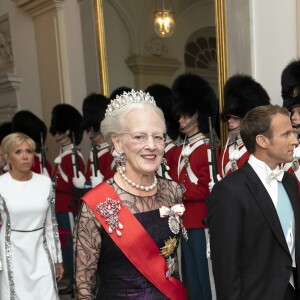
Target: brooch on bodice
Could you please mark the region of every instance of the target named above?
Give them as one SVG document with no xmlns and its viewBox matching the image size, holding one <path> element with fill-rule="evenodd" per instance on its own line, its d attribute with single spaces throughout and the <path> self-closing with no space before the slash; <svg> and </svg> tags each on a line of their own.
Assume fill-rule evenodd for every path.
<svg viewBox="0 0 300 300">
<path fill-rule="evenodd" d="M 161 252 L 161 256 L 162 254 L 165 258 L 167 263 L 168 269 L 166 273 L 166 277 L 170 277 L 173 273 L 175 269 L 175 258 L 171 256 L 174 252 L 177 246 L 177 239 L 176 237 L 172 238 L 170 237 L 166 242 L 165 240 L 165 244 L 161 249 L 160 247 Z"/>
<path fill-rule="evenodd" d="M 168 218 L 168 224 L 170 229 L 172 233 L 177 234 L 179 233 L 180 229 L 181 229 L 183 237 L 187 240 L 187 232 L 184 226 L 183 227 L 182 219 L 180 218 L 183 214 L 185 210 L 185 208 L 183 204 L 176 204 L 170 208 L 163 205 L 159 210 L 161 219 L 162 218 Z"/>
<path fill-rule="evenodd" d="M 109 198 L 107 198 L 105 202 L 101 203 L 98 204 L 94 210 L 95 213 L 100 212 L 101 216 L 105 218 L 105 222 L 109 225 L 108 230 L 108 231 L 111 235 L 115 229 L 117 236 L 122 236 L 121 230 L 123 229 L 123 225 L 119 222 L 119 216 L 118 214 L 122 206 L 122 201 L 120 200 L 116 200 Z"/>
</svg>

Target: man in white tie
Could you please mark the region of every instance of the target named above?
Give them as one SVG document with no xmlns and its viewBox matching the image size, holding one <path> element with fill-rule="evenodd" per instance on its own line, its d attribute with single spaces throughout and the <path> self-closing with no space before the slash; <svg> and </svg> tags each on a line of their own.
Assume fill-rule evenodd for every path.
<svg viewBox="0 0 300 300">
<path fill-rule="evenodd" d="M 215 185 L 208 200 L 209 211 L 207 220 L 210 232 L 211 253 L 217 296 L 221 300 L 285 300 L 300 299 L 300 253 L 300 206 L 298 185 L 295 177 L 279 169 L 279 164 L 293 160 L 293 148 L 299 144 L 293 132 L 287 109 L 274 105 L 267 105 L 254 108 L 247 113 L 241 124 L 241 136 L 248 150 L 251 154 L 248 161 L 238 170 L 227 176 Z"/>
</svg>

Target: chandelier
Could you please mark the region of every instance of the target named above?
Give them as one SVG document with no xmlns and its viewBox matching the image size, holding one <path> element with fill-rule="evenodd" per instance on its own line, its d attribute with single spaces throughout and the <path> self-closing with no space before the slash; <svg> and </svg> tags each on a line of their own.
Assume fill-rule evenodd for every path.
<svg viewBox="0 0 300 300">
<path fill-rule="evenodd" d="M 174 16 L 173 12 L 169 9 L 165 9 L 164 0 L 163 1 L 163 6 L 162 8 L 155 11 L 154 14 L 155 15 L 154 26 L 155 32 L 161 37 L 169 37 L 174 33 L 175 27 Z"/>
</svg>

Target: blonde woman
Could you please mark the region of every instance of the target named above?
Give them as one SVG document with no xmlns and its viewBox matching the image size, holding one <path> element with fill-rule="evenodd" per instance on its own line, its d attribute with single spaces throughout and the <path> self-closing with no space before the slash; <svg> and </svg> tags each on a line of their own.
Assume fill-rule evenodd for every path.
<svg viewBox="0 0 300 300">
<path fill-rule="evenodd" d="M 54 195 L 50 178 L 46 176 L 32 172 L 31 168 L 34 160 L 35 144 L 31 138 L 22 133 L 11 133 L 3 139 L 1 145 L 1 150 L 9 167 L 9 171 L 0 177 L 0 209 L 2 224 L 0 231 L 0 250 L 2 259 L 3 269 L 0 273 L 0 299 L 9 299 L 54 300 L 59 299 L 56 282 L 63 277 L 63 266 L 54 208 Z"/>
</svg>

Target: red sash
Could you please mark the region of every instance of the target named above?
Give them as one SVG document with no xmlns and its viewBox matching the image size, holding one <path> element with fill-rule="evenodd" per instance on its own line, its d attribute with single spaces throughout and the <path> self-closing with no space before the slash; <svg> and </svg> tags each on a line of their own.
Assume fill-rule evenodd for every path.
<svg viewBox="0 0 300 300">
<path fill-rule="evenodd" d="M 138 270 L 159 290 L 170 299 L 175 300 L 186 300 L 187 298 L 186 291 L 182 284 L 174 277 L 166 277 L 167 266 L 165 258 L 161 255 L 160 250 L 143 227 L 126 206 L 122 206 L 118 214 L 120 221 L 123 225 L 122 236 L 118 236 L 115 231 L 109 235 L 115 243 Z M 104 203 L 108 197 L 109 199 L 120 200 L 119 196 L 111 186 L 106 183 L 102 183 L 83 196 L 83 199 L 94 213 L 104 229 L 109 233 L 108 225 L 99 211 L 94 211 L 99 203 Z"/>
</svg>

